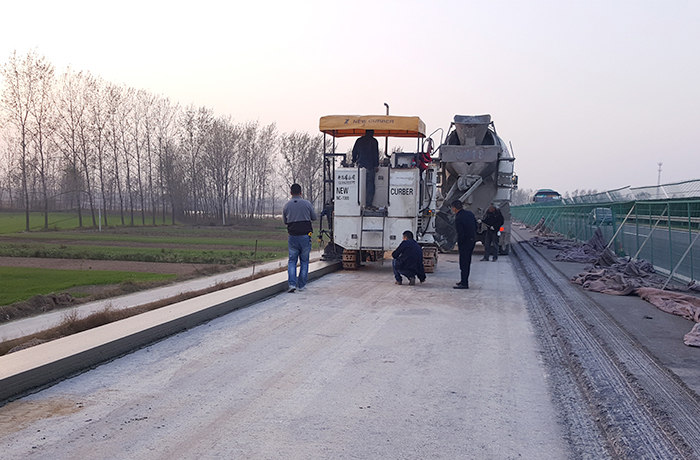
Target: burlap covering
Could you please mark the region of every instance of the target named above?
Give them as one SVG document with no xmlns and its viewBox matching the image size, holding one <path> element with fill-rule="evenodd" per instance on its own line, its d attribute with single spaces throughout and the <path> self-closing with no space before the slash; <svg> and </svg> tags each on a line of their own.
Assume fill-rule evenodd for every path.
<svg viewBox="0 0 700 460">
<path fill-rule="evenodd" d="M 626 295 L 635 294 L 637 289 L 644 287 L 661 288 L 665 282 L 665 279 L 655 274 L 653 267 L 649 262 L 644 260 L 634 261 L 617 258 L 615 263 L 608 266 L 597 265 L 585 267 L 583 272 L 573 277 L 571 281 L 582 286 L 586 290 L 613 295 Z M 611 259 L 601 257 L 601 259 L 608 263 Z"/>
<path fill-rule="evenodd" d="M 662 311 L 683 317 L 697 323 L 690 332 L 684 336 L 684 343 L 689 346 L 700 347 L 700 298 L 675 292 L 671 292 L 653 288 L 639 288 L 636 293 L 643 299 L 651 303 Z"/>
<path fill-rule="evenodd" d="M 684 343 L 688 346 L 700 347 L 700 323 L 697 323 L 689 333 L 684 336 Z"/>
<path fill-rule="evenodd" d="M 531 238 L 530 242 L 532 245 L 560 251 L 555 257 L 555 260 L 582 263 L 596 263 L 605 250 L 606 244 L 605 239 L 600 229 L 597 229 L 592 238 L 587 243 L 582 243 L 562 237 L 556 236 L 547 236 L 541 232 L 538 234 L 546 236 L 538 236 Z"/>
<path fill-rule="evenodd" d="M 571 281 L 582 286 L 586 290 L 612 295 L 637 295 L 665 312 L 681 316 L 697 323 L 684 338 L 684 343 L 689 346 L 700 347 L 700 298 L 680 292 L 700 291 L 700 286 L 694 282 L 684 286 L 676 283 L 670 283 L 662 290 L 667 278 L 656 274 L 652 264 L 646 260 L 634 260 L 618 257 L 613 251 L 606 249 L 607 243 L 599 228 L 590 240 L 583 244 L 558 236 L 547 234 L 543 219 L 538 225 L 538 234 L 543 236 L 535 236 L 529 241 L 533 245 L 561 251 L 555 256 L 555 260 L 591 264 L 585 267 L 583 272 L 573 277 Z"/>
</svg>

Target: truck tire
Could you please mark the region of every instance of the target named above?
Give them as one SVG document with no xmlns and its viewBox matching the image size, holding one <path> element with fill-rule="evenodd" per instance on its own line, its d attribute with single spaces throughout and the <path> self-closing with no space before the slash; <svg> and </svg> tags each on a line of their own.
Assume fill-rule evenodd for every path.
<svg viewBox="0 0 700 460">
<path fill-rule="evenodd" d="M 509 255 L 510 245 L 509 243 L 504 246 L 499 246 L 499 255 Z"/>
</svg>

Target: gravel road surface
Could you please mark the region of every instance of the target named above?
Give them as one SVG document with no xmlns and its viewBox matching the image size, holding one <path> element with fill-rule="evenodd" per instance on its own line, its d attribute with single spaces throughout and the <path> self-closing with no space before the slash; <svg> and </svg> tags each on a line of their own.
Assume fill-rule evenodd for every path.
<svg viewBox="0 0 700 460">
<path fill-rule="evenodd" d="M 421 286 L 394 285 L 390 264 L 369 266 L 357 272 L 338 272 L 311 283 L 306 291 L 276 296 L 135 352 L 0 408 L 0 459 L 326 459 L 563 459 L 572 457 L 564 424 L 550 396 L 550 378 L 526 310 L 526 301 L 510 260 L 506 256 L 493 263 L 479 262 L 475 254 L 470 290 L 451 289 L 458 276 L 456 255 L 441 255 L 438 270 Z"/>
<path fill-rule="evenodd" d="M 543 355 L 551 373 L 555 399 L 576 457 L 630 459 L 698 459 L 700 452 L 700 400 L 692 389 L 662 363 L 678 361 L 679 352 L 672 348 L 656 346 L 644 336 L 639 338 L 633 317 L 641 314 L 639 309 L 631 309 L 616 296 L 591 296 L 578 288 L 574 289 L 566 276 L 524 240 L 521 231 L 515 231 L 516 243 L 511 259 L 521 280 L 531 316 L 545 351 Z M 627 317 L 610 314 L 611 308 L 627 311 Z M 647 336 L 655 324 L 647 322 Z M 656 357 L 651 350 L 662 353 Z M 698 350 L 687 349 L 691 354 Z"/>
</svg>

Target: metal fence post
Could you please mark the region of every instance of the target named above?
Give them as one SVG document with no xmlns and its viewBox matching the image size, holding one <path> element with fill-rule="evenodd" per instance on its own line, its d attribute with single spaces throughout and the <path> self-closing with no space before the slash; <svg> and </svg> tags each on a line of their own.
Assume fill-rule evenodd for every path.
<svg viewBox="0 0 700 460">
<path fill-rule="evenodd" d="M 625 224 L 632 212 L 635 208 L 635 206 L 632 206 L 632 207 L 621 224 L 615 232 L 613 236 L 610 241 L 606 247 L 606 249 L 610 247 L 610 246 L 615 240 L 620 231 L 624 226 Z"/>
<path fill-rule="evenodd" d="M 639 248 L 639 227 L 638 210 L 636 206 L 635 207 L 635 234 L 636 250 L 640 249 Z"/>
<path fill-rule="evenodd" d="M 633 259 L 637 259 L 642 250 L 646 243 L 651 237 L 654 231 L 660 222 L 662 217 L 667 212 L 668 207 L 664 209 L 664 210 L 657 220 L 653 227 L 651 225 L 651 206 L 650 209 L 650 220 L 649 218 L 650 229 L 649 233 L 642 244 L 638 249 L 636 253 L 633 257 Z M 651 247 L 652 265 L 653 265 L 653 241 Z"/>
<path fill-rule="evenodd" d="M 650 238 L 649 237 L 653 231 L 651 223 L 652 219 L 652 208 L 653 207 L 649 206 L 649 221 L 650 233 L 648 237 L 646 238 Z M 650 258 L 651 258 L 650 262 L 654 265 L 654 253 L 653 249 L 654 247 L 653 242 L 650 249 Z M 657 222 L 658 223 L 660 222 L 660 218 Z M 666 210 L 664 210 L 665 214 Z M 656 227 L 655 225 L 654 228 Z"/>
<path fill-rule="evenodd" d="M 691 215 L 690 202 L 686 202 L 686 208 L 688 220 L 688 230 L 690 246 L 690 278 L 694 280 L 693 271 L 694 273 L 693 266 L 693 256 L 692 249 L 693 245 L 692 240 L 692 220 Z"/>
<path fill-rule="evenodd" d="M 667 201 L 668 210 L 668 214 L 667 218 L 668 226 L 667 224 L 668 229 L 669 251 L 669 268 L 674 266 L 673 259 L 673 244 L 672 239 L 671 216 L 672 212 L 671 207 L 671 203 Z"/>
<path fill-rule="evenodd" d="M 670 280 L 676 272 L 678 268 L 685 258 L 689 252 L 692 247 L 700 236 L 700 231 L 696 236 L 691 244 L 687 249 L 679 261 L 675 266 L 670 274 L 667 279 L 662 288 L 662 290 L 664 290 L 669 282 Z"/>
</svg>

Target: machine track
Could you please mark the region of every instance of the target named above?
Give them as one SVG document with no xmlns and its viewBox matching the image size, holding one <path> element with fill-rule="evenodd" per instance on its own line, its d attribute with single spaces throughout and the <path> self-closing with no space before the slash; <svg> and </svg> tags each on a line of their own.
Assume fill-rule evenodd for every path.
<svg viewBox="0 0 700 460">
<path fill-rule="evenodd" d="M 518 241 L 512 248 L 513 260 L 525 292 L 529 310 L 543 347 L 555 401 L 560 407 L 574 455 L 578 458 L 661 459 L 700 459 L 700 402 L 695 394 L 661 364 L 596 303 L 579 290 L 548 261 L 526 242 Z"/>
</svg>

